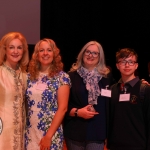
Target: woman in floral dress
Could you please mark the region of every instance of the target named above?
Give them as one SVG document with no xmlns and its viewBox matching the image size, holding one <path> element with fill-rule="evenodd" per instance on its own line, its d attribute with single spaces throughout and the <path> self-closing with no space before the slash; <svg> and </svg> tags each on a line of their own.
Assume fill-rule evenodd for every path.
<svg viewBox="0 0 150 150">
<path fill-rule="evenodd" d="M 27 150 L 43 150 L 47 149 L 54 150 L 63 150 L 63 140 L 64 142 L 63 135 L 62 122 L 65 114 L 67 110 L 68 102 L 70 87 L 70 79 L 67 73 L 62 71 L 63 67 L 63 63 L 61 61 L 61 57 L 59 53 L 59 50 L 53 40 L 44 38 L 46 39 L 41 40 L 35 45 L 35 49 L 30 62 L 28 70 L 29 72 L 28 76 L 27 89 L 26 95 L 28 104 L 28 110 L 27 127 L 25 137 L 25 145 Z"/>
</svg>

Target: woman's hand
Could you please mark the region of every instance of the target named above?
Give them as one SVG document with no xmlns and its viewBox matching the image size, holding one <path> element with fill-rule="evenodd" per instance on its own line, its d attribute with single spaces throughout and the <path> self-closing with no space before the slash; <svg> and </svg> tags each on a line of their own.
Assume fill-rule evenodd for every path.
<svg viewBox="0 0 150 150">
<path fill-rule="evenodd" d="M 49 149 L 51 145 L 51 138 L 49 138 L 46 134 L 41 140 L 39 144 L 40 148 L 40 150 L 49 150 Z"/>
<path fill-rule="evenodd" d="M 89 111 L 89 109 L 91 106 L 92 105 L 88 105 L 80 109 L 78 109 L 78 116 L 84 118 L 84 119 L 88 119 L 92 118 L 96 115 L 100 113 L 93 111 Z"/>
<path fill-rule="evenodd" d="M 150 86 L 150 83 L 144 79 L 141 79 L 142 83 L 146 84 Z"/>
</svg>

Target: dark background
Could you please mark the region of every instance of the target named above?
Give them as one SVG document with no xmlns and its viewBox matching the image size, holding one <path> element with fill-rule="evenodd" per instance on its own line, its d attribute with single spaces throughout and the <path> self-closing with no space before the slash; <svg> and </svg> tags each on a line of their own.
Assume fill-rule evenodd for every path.
<svg viewBox="0 0 150 150">
<path fill-rule="evenodd" d="M 147 65 L 150 60 L 149 39 L 150 41 L 150 3 L 141 1 L 126 1 L 112 2 L 101 0 L 78 0 L 74 1 L 46 0 L 41 0 L 41 15 L 40 34 L 40 38 L 50 38 L 54 40 L 59 49 L 60 49 L 65 71 L 69 71 L 70 68 L 73 62 L 74 63 L 79 52 L 84 45 L 91 40 L 95 40 L 99 42 L 102 46 L 105 52 L 106 64 L 112 67 L 114 77 L 117 81 L 120 77 L 119 71 L 115 68 L 115 54 L 120 48 L 129 47 L 135 49 L 139 56 L 139 66 L 138 71 L 140 78 L 147 78 L 148 76 Z"/>
</svg>

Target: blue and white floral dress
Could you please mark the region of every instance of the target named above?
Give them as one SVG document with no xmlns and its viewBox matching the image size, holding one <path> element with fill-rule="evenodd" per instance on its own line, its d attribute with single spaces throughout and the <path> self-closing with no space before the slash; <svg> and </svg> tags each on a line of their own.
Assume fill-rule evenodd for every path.
<svg viewBox="0 0 150 150">
<path fill-rule="evenodd" d="M 30 75 L 28 73 L 28 81 L 26 94 L 28 105 L 27 123 L 26 127 L 25 142 L 25 146 L 27 150 L 40 150 L 39 143 L 41 139 L 46 133 L 51 124 L 52 121 L 58 108 L 57 95 L 57 91 L 60 86 L 65 85 L 71 85 L 69 76 L 66 72 L 61 71 L 58 75 L 52 78 L 50 78 L 45 74 L 40 73 L 39 76 L 38 80 L 31 81 L 30 79 Z M 63 132 L 62 125 L 60 125 L 56 132 L 53 136 L 52 139 L 52 143 L 50 149 L 51 150 L 62 150 L 63 148 Z"/>
</svg>

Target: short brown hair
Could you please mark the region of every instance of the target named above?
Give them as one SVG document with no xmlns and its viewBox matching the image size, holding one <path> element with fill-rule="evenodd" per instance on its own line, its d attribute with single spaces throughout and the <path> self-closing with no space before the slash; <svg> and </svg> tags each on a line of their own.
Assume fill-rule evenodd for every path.
<svg viewBox="0 0 150 150">
<path fill-rule="evenodd" d="M 120 58 L 124 59 L 134 55 L 136 58 L 136 62 L 138 60 L 138 56 L 136 52 L 135 53 L 134 49 L 130 48 L 124 48 L 120 49 L 117 53 L 116 51 L 116 61 L 117 63 Z"/>
</svg>

